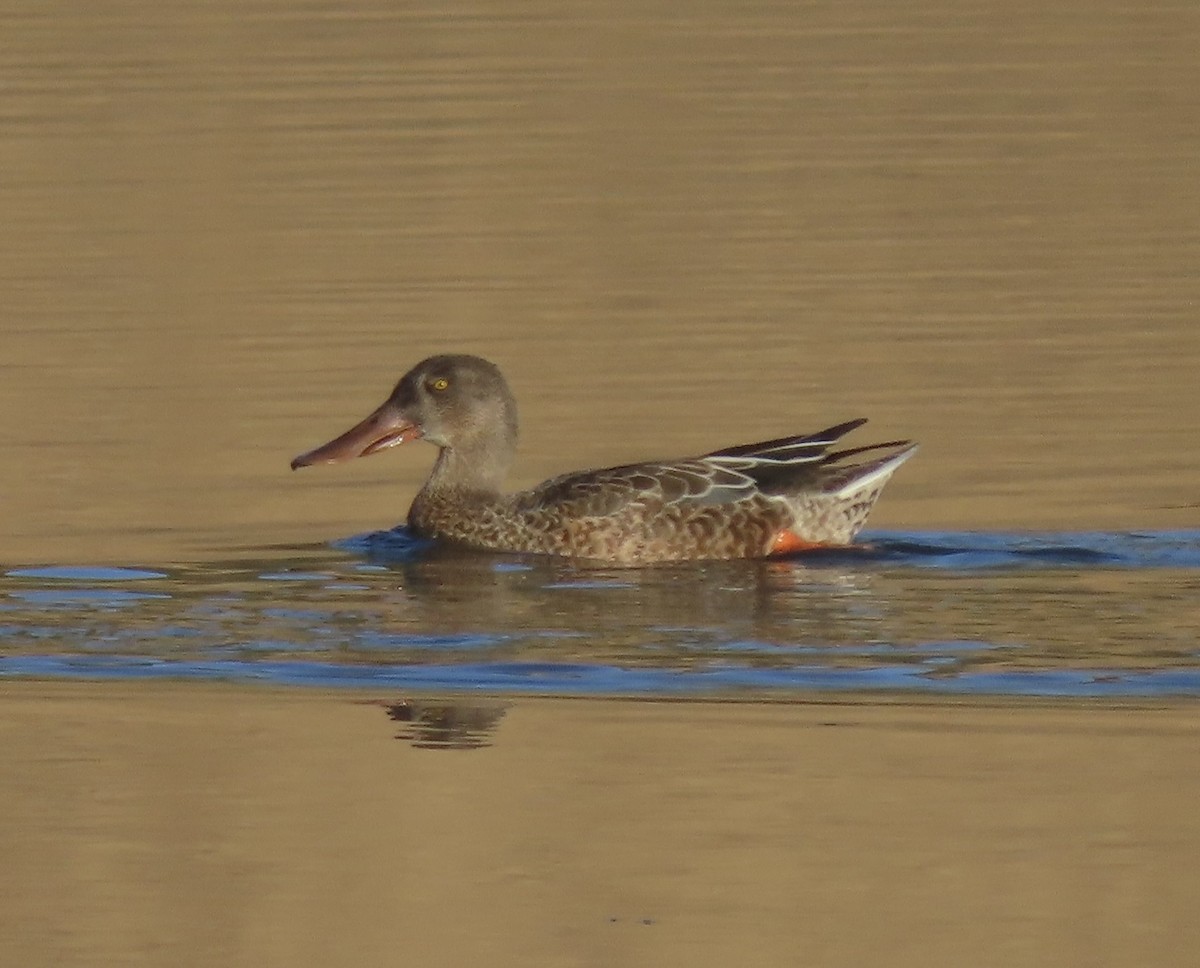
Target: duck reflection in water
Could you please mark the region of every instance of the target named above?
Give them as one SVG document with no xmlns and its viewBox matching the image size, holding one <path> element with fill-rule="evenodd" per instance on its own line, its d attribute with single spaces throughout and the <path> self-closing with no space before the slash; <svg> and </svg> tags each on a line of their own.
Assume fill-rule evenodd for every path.
<svg viewBox="0 0 1200 968">
<path fill-rule="evenodd" d="M 500 702 L 448 702 L 432 700 L 401 700 L 383 704 L 390 720 L 402 725 L 395 738 L 410 742 L 414 747 L 437 749 L 475 749 L 491 746 L 490 737 L 507 711 L 507 704 Z"/>
<path fill-rule="evenodd" d="M 451 651 L 439 653 L 455 663 L 607 663 L 622 667 L 669 667 L 717 658 L 776 663 L 809 654 L 814 643 L 834 651 L 886 636 L 893 617 L 894 582 L 879 570 L 873 550 L 823 551 L 784 560 L 684 562 L 639 569 L 543 556 L 482 553 L 449 545 L 426 545 L 416 552 L 406 529 L 355 538 L 342 547 L 364 555 L 377 574 L 369 621 L 384 625 L 399 643 L 407 633 L 422 641 L 404 656 L 414 662 L 430 661 L 429 636 L 442 638 Z M 355 609 L 361 621 L 366 603 L 359 602 Z M 409 549 L 404 555 L 388 554 L 398 548 Z"/>
</svg>

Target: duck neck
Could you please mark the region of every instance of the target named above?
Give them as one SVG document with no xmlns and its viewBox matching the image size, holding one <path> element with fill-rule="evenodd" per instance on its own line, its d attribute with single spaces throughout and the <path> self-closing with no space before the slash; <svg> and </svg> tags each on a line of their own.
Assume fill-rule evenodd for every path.
<svg viewBox="0 0 1200 968">
<path fill-rule="evenodd" d="M 469 447 L 442 447 L 429 478 L 422 490 L 429 495 L 454 491 L 485 499 L 499 497 L 513 457 L 513 446 L 508 440 L 491 440 Z"/>
</svg>

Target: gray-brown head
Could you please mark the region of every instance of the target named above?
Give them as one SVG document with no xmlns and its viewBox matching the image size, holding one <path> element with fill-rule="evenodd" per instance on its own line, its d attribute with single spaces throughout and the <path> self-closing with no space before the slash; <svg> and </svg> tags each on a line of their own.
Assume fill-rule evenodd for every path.
<svg viewBox="0 0 1200 968">
<path fill-rule="evenodd" d="M 402 377 L 387 400 L 363 421 L 335 439 L 292 460 L 292 469 L 319 463 L 333 463 L 371 454 L 416 439 L 428 440 L 441 450 L 428 486 L 456 486 L 485 491 L 498 491 L 514 455 L 518 430 L 516 403 L 498 367 L 486 360 L 473 355 L 438 355 L 423 360 Z"/>
</svg>

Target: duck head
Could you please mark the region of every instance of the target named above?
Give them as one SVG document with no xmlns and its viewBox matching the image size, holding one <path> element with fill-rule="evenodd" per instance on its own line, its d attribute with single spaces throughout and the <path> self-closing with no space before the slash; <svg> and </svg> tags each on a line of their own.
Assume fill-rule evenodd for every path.
<svg viewBox="0 0 1200 968">
<path fill-rule="evenodd" d="M 436 445 L 442 450 L 434 476 L 446 478 L 445 482 L 487 487 L 499 486 L 515 451 L 518 429 L 515 399 L 499 369 L 487 360 L 471 355 L 439 355 L 423 360 L 402 377 L 386 401 L 362 421 L 334 439 L 291 460 L 292 469 L 323 463 L 334 463 L 372 454 L 420 438 Z"/>
</svg>

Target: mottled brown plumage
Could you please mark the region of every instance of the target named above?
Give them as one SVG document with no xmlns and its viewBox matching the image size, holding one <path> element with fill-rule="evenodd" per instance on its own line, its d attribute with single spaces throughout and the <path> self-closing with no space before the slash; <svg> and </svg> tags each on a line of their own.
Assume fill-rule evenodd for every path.
<svg viewBox="0 0 1200 968">
<path fill-rule="evenodd" d="M 816 546 L 847 545 L 861 529 L 874 502 L 894 470 L 917 450 L 908 440 L 830 452 L 830 446 L 866 420 L 853 420 L 814 434 L 740 445 L 693 458 L 647 462 L 567 474 L 514 494 L 502 494 L 503 481 L 515 453 L 517 429 L 516 403 L 499 369 L 481 357 L 442 355 L 423 360 L 401 379 L 386 402 L 362 422 L 334 440 L 293 460 L 292 468 L 363 456 L 415 439 L 426 439 L 440 448 L 430 477 L 412 503 L 407 522 L 416 533 L 481 549 L 548 554 L 634 564 L 697 559 L 759 558 Z M 854 463 L 848 459 L 881 450 L 889 452 Z"/>
</svg>

